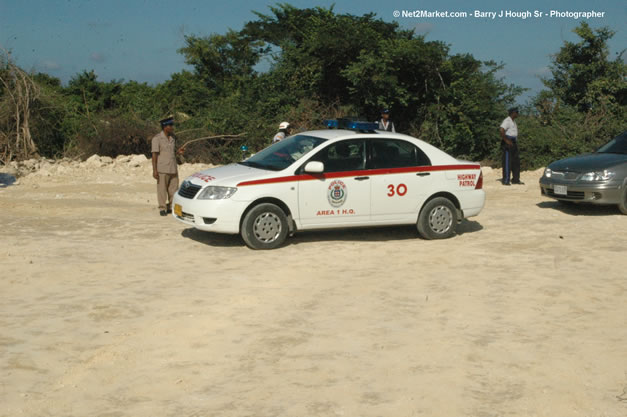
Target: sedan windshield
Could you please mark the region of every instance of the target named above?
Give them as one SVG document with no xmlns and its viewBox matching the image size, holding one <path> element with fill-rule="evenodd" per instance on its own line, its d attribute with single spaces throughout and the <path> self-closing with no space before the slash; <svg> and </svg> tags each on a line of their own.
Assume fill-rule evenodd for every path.
<svg viewBox="0 0 627 417">
<path fill-rule="evenodd" d="M 327 139 L 303 135 L 295 135 L 274 144 L 269 147 L 264 149 L 245 161 L 239 163 L 239 164 L 256 168 L 278 171 L 285 169 L 313 149 L 317 147 Z"/>
<path fill-rule="evenodd" d="M 626 131 L 598 149 L 596 153 L 608 153 L 627 154 L 627 131 Z"/>
</svg>

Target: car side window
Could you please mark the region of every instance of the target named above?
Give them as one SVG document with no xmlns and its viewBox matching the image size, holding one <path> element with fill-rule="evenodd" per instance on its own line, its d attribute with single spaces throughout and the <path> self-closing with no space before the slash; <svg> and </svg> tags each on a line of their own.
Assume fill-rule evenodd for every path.
<svg viewBox="0 0 627 417">
<path fill-rule="evenodd" d="M 324 172 L 341 172 L 346 171 L 361 170 L 365 168 L 365 140 L 344 140 L 330 145 L 323 149 L 311 158 L 310 161 L 318 161 L 324 163 Z"/>
<path fill-rule="evenodd" d="M 412 143 L 406 141 L 390 139 L 375 139 L 371 141 L 371 154 L 369 167 L 373 169 L 406 167 L 419 166 L 427 166 L 431 165 L 430 161 L 426 154 Z"/>
</svg>

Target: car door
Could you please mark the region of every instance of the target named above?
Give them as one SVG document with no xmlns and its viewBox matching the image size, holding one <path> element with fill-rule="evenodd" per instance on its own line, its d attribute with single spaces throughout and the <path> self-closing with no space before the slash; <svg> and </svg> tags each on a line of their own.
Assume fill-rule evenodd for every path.
<svg viewBox="0 0 627 417">
<path fill-rule="evenodd" d="M 366 152 L 366 144 L 364 139 L 353 139 L 340 141 L 328 145 L 307 161 L 318 161 L 324 163 L 324 171 L 319 174 L 309 176 L 305 174 L 306 179 L 300 180 L 298 185 L 299 219 L 302 228 L 316 228 L 340 226 L 344 224 L 351 225 L 368 224 L 370 217 L 370 178 L 365 174 Z"/>
<path fill-rule="evenodd" d="M 411 142 L 397 139 L 378 138 L 370 140 L 370 148 L 368 164 L 371 180 L 371 218 L 373 222 L 381 223 L 408 222 L 414 222 L 419 210 L 429 193 L 432 173 L 420 167 L 429 167 L 431 164 L 426 154 Z"/>
</svg>

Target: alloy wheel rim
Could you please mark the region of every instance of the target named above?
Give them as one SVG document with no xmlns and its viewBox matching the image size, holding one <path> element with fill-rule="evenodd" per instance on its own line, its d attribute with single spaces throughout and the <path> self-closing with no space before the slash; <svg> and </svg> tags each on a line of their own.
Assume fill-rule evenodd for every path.
<svg viewBox="0 0 627 417">
<path fill-rule="evenodd" d="M 254 234 L 258 240 L 268 244 L 275 241 L 280 234 L 282 229 L 281 222 L 278 216 L 271 212 L 267 212 L 259 215 L 255 220 L 253 226 L 253 230 Z"/>
<path fill-rule="evenodd" d="M 446 233 L 450 228 L 452 224 L 453 220 L 453 215 L 451 211 L 448 207 L 444 206 L 437 206 L 430 212 L 429 219 L 429 225 L 432 231 L 436 233 L 441 234 Z"/>
</svg>

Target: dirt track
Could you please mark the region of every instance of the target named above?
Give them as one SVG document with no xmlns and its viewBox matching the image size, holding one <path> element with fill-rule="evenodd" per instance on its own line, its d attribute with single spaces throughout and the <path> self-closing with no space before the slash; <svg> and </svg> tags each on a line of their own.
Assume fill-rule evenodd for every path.
<svg viewBox="0 0 627 417">
<path fill-rule="evenodd" d="M 464 222 L 457 237 L 444 241 L 421 241 L 412 227 L 297 234 L 284 249 L 266 252 L 250 251 L 237 236 L 210 235 L 187 228 L 173 219 L 158 217 L 149 165 L 66 169 L 60 174 L 32 174 L 0 190 L 0 227 L 3 243 L 0 250 L 0 416 L 581 416 L 624 417 L 627 413 L 627 219 L 614 208 L 565 207 L 540 197 L 537 172 L 523 173 L 524 186 L 502 187 L 497 172 L 485 170 L 486 207 L 480 216 Z M 183 166 L 182 177 L 199 168 Z"/>
</svg>

